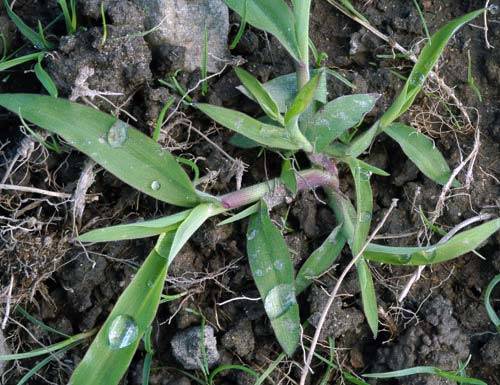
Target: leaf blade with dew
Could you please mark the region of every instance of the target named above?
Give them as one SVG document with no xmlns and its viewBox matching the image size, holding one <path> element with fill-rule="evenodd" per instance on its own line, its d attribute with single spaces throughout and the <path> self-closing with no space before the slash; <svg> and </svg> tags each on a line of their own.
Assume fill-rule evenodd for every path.
<svg viewBox="0 0 500 385">
<path fill-rule="evenodd" d="M 326 146 L 339 137 L 349 129 L 360 123 L 368 112 L 372 110 L 376 102 L 380 96 L 379 94 L 357 94 L 339 97 L 328 103 L 324 106 L 305 124 L 304 133 L 306 137 L 313 145 L 317 152 L 322 152 Z"/>
<path fill-rule="evenodd" d="M 264 0 L 248 0 L 248 2 L 241 0 L 224 0 L 227 6 L 241 16 L 245 15 L 245 18 L 247 22 L 258 29 L 265 31 L 275 36 L 291 55 L 298 61 L 300 61 L 300 56 L 297 39 L 296 38 L 294 16 L 287 4 L 282 0 L 276 0 L 272 1 Z"/>
<path fill-rule="evenodd" d="M 408 376 L 418 374 L 426 374 L 435 375 L 449 380 L 456 381 L 462 384 L 481 385 L 488 385 L 484 381 L 474 378 L 465 377 L 430 366 L 420 366 L 416 367 L 410 368 L 394 371 L 381 373 L 376 373 L 364 374 L 363 377 L 370 378 L 384 379 L 391 378 L 396 378 Z"/>
<path fill-rule="evenodd" d="M 343 224 L 340 224 L 334 228 L 319 248 L 316 249 L 308 258 L 302 266 L 296 276 L 295 283 L 296 291 L 297 295 L 304 291 L 313 281 L 315 277 L 318 277 L 325 273 L 333 264 L 342 250 L 346 242 L 346 240 L 341 231 Z"/>
<path fill-rule="evenodd" d="M 154 236 L 157 235 L 174 230 L 179 223 L 186 219 L 192 210 L 184 210 L 184 211 L 165 217 L 127 224 L 123 224 L 96 229 L 90 231 L 83 234 L 78 237 L 79 241 L 84 242 L 105 242 L 136 239 Z"/>
<path fill-rule="evenodd" d="M 375 137 L 400 116 L 410 107 L 421 89 L 425 80 L 441 55 L 448 42 L 451 38 L 461 27 L 481 14 L 485 10 L 477 10 L 450 21 L 433 34 L 431 38 L 422 50 L 407 80 L 400 93 L 378 122 L 365 132 L 357 137 L 351 144 L 347 150 L 347 154 L 352 156 L 357 157 L 369 147 Z"/>
<path fill-rule="evenodd" d="M 27 25 L 12 9 L 9 4 L 7 0 L 3 0 L 3 4 L 6 11 L 8 15 L 11 20 L 16 26 L 24 37 L 25 37 L 33 44 L 35 48 L 40 49 L 52 49 L 53 45 L 46 42 L 43 36 L 36 32 Z"/>
<path fill-rule="evenodd" d="M 291 356 L 299 344 L 300 334 L 300 325 L 299 310 L 295 295 L 293 266 L 286 243 L 280 231 L 271 221 L 266 204 L 261 200 L 260 211 L 250 217 L 247 233 L 247 253 L 254 281 L 264 302 L 264 307 L 273 327 L 276 338 L 287 355 Z"/>
<path fill-rule="evenodd" d="M 38 60 L 39 58 L 40 57 L 44 55 L 43 53 L 39 52 L 35 53 L 26 55 L 16 58 L 0 62 L 0 71 L 3 71 L 14 67 L 18 65 L 23 64 L 30 61 Z"/>
<path fill-rule="evenodd" d="M 273 98 L 269 93 L 257 79 L 252 75 L 248 72 L 241 68 L 237 67 L 234 70 L 239 79 L 248 92 L 252 95 L 253 98 L 259 105 L 266 114 L 269 117 L 274 120 L 283 125 L 284 121 L 280 113 L 277 105 Z"/>
<path fill-rule="evenodd" d="M 370 243 L 364 253 L 365 258 L 371 261 L 396 265 L 409 265 L 413 266 L 428 265 L 444 262 L 451 260 L 472 251 L 479 246 L 492 235 L 500 229 L 500 219 L 495 219 L 468 230 L 459 233 L 443 243 L 425 247 L 394 247 Z"/>
<path fill-rule="evenodd" d="M 169 152 L 165 151 L 151 139 L 136 129 L 119 120 L 112 116 L 89 107 L 59 98 L 55 99 L 51 97 L 31 94 L 0 94 L 0 105 L 15 113 L 20 113 L 22 117 L 51 132 L 60 135 L 76 148 L 90 157 L 107 170 L 129 185 L 157 199 L 179 206 L 194 206 L 199 200 L 198 195 L 187 175 Z"/>
<path fill-rule="evenodd" d="M 484 302 L 487 313 L 490 319 L 495 326 L 498 332 L 500 332 L 500 318 L 495 311 L 491 303 L 491 295 L 494 289 L 499 282 L 500 284 L 500 274 L 498 274 L 490 281 L 485 291 L 484 298 Z"/>
<path fill-rule="evenodd" d="M 291 105 L 298 91 L 297 88 L 297 77 L 296 73 L 289 73 L 291 74 L 282 75 L 262 84 L 263 88 L 269 93 L 277 105 L 280 113 L 285 113 L 290 105 Z M 324 104 L 327 102 L 327 92 L 326 77 L 321 75 L 320 81 L 315 92 L 314 100 Z M 246 96 L 252 99 L 252 95 L 242 86 L 235 87 Z M 314 76 L 319 70 L 312 70 L 310 75 Z"/>
<path fill-rule="evenodd" d="M 209 203 L 207 204 L 200 204 L 191 210 L 188 215 L 179 226 L 176 232 L 168 257 L 168 263 L 169 265 L 184 245 L 194 233 L 206 220 L 212 216 L 222 213 L 225 209 L 219 206 L 215 206 L 214 204 Z"/>
<path fill-rule="evenodd" d="M 217 226 L 221 226 L 236 222 L 249 216 L 257 212 L 258 212 L 260 204 L 259 202 L 258 202 L 254 204 L 236 214 L 232 215 L 232 216 L 218 223 Z"/>
<path fill-rule="evenodd" d="M 324 75 L 323 71 L 314 75 L 299 91 L 295 97 L 292 103 L 286 112 L 284 119 L 285 125 L 289 125 L 303 113 L 310 105 L 314 99 L 319 83 L 321 76 L 325 76 Z"/>
<path fill-rule="evenodd" d="M 356 257 L 361 252 L 366 241 L 370 230 L 373 207 L 373 196 L 370 181 L 371 172 L 365 169 L 362 164 L 356 159 L 350 159 L 349 166 L 355 183 L 356 205 L 356 219 L 354 227 L 353 241 L 351 247 L 353 257 Z M 378 309 L 372 274 L 363 256 L 360 256 L 356 263 L 358 279 L 360 287 L 364 313 L 371 330 L 376 339 L 378 332 Z"/>
<path fill-rule="evenodd" d="M 195 106 L 212 119 L 223 126 L 245 136 L 262 145 L 274 148 L 279 148 L 287 150 L 299 150 L 300 146 L 289 138 L 285 130 L 281 127 L 271 125 L 260 122 L 260 121 L 238 111 L 233 110 L 208 104 L 198 104 Z"/>
<path fill-rule="evenodd" d="M 51 97 L 58 98 L 58 91 L 56 86 L 54 82 L 50 76 L 42 66 L 41 62 L 43 57 L 39 56 L 38 60 L 34 68 L 35 74 L 37 78 Z"/>
<path fill-rule="evenodd" d="M 150 326 L 156 314 L 159 305 L 161 293 L 163 289 L 168 267 L 168 257 L 175 233 L 171 232 L 160 236 L 155 246 L 138 271 L 131 282 L 121 295 L 82 360 L 73 373 L 70 380 L 70 385 L 117 385 L 128 368 L 143 335 Z M 130 317 L 133 322 L 128 324 L 129 328 L 133 327 L 136 329 L 133 335 L 135 339 L 130 338 L 126 341 L 129 345 L 120 344 L 117 348 L 114 339 L 116 320 L 124 316 Z"/>
<path fill-rule="evenodd" d="M 280 175 L 280 179 L 289 191 L 294 195 L 296 194 L 298 189 L 297 184 L 297 180 L 294 167 L 290 159 L 285 159 L 282 163 L 281 173 Z"/>
<path fill-rule="evenodd" d="M 409 126 L 399 123 L 394 123 L 384 129 L 385 133 L 398 143 L 405 154 L 417 167 L 422 173 L 435 182 L 442 185 L 446 184 L 450 178 L 452 173 L 443 155 L 435 146 L 433 141 L 428 137 Z M 452 184 L 455 188 L 461 186 L 455 179 Z"/>
</svg>

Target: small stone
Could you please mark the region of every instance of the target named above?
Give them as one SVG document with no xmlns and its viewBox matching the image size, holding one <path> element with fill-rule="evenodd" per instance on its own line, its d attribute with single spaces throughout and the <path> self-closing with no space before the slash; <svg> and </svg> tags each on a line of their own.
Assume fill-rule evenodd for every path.
<svg viewBox="0 0 500 385">
<path fill-rule="evenodd" d="M 200 68 L 204 46 L 205 27 L 208 37 L 208 63 L 207 68 L 209 72 L 216 72 L 222 68 L 225 60 L 229 57 L 227 45 L 227 39 L 229 28 L 229 22 L 228 9 L 223 0 L 134 0 L 144 11 L 146 15 L 146 30 L 156 28 L 154 32 L 147 35 L 146 39 L 154 49 L 164 49 L 167 45 L 172 53 L 169 58 L 172 62 L 172 67 L 181 68 L 190 72 Z M 175 54 L 179 57 L 174 58 Z"/>
<path fill-rule="evenodd" d="M 201 327 L 196 326 L 188 329 L 176 334 L 171 341 L 172 350 L 174 356 L 183 367 L 188 370 L 199 369 L 205 360 L 210 368 L 218 363 L 220 356 L 217 347 L 217 341 L 214 335 L 214 329 L 210 326 L 205 326 L 204 346 L 205 344 L 204 353 L 201 347 Z"/>
<path fill-rule="evenodd" d="M 5 339 L 3 334 L 1 330 L 0 331 L 0 355 L 5 355 L 10 353 Z M 6 366 L 7 366 L 7 362 L 5 361 L 0 361 L 0 379 L 2 375 Z"/>
</svg>

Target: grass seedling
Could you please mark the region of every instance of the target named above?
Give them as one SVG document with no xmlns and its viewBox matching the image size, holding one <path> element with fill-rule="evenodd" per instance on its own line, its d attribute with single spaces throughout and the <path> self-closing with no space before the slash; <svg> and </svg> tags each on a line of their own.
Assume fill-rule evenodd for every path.
<svg viewBox="0 0 500 385">
<path fill-rule="evenodd" d="M 67 0 L 58 0 L 58 3 L 62 10 L 66 26 L 67 32 L 68 34 L 72 34 L 76 32 L 77 28 L 77 21 L 76 4 L 76 0 L 69 0 L 69 5 Z"/>
<path fill-rule="evenodd" d="M 108 31 L 106 17 L 105 12 L 104 3 L 103 1 L 100 5 L 100 12 L 102 23 L 102 31 L 103 29 L 101 41 L 100 45 L 103 46 L 105 45 L 107 38 Z"/>
<path fill-rule="evenodd" d="M 499 282 L 500 284 L 500 274 L 494 277 L 490 282 L 487 287 L 485 291 L 484 298 L 486 310 L 489 317 L 492 322 L 499 333 L 500 333 L 500 318 L 495 311 L 492 305 L 491 300 L 491 295 L 494 289 Z"/>
<path fill-rule="evenodd" d="M 218 123 L 245 139 L 247 146 L 262 147 L 280 153 L 283 160 L 282 171 L 279 177 L 218 196 L 197 189 L 197 179 L 191 180 L 176 158 L 157 143 L 158 131 L 150 138 L 121 120 L 92 108 L 54 97 L 26 94 L 0 94 L 0 105 L 54 134 L 58 135 L 130 186 L 159 200 L 186 209 L 170 216 L 93 230 L 79 237 L 81 242 L 100 242 L 158 236 L 157 243 L 115 305 L 70 380 L 72 385 L 117 385 L 125 373 L 142 339 L 149 345 L 148 333 L 159 305 L 166 298 L 162 294 L 169 265 L 193 234 L 211 217 L 243 210 L 219 224 L 250 217 L 246 235 L 249 264 L 277 340 L 284 352 L 255 382 L 260 385 L 283 359 L 294 354 L 300 342 L 301 324 L 297 295 L 330 268 L 346 244 L 354 257 L 347 267 L 356 266 L 364 312 L 373 336 L 377 335 L 379 322 L 377 299 L 369 263 L 413 266 L 428 265 L 449 261 L 475 249 L 500 228 L 499 218 L 461 232 L 434 245 L 422 247 L 394 247 L 373 243 L 372 219 L 373 199 L 370 180 L 373 174 L 388 176 L 386 172 L 368 164 L 359 158 L 372 144 L 376 136 L 384 132 L 397 143 L 408 157 L 425 176 L 439 184 L 447 184 L 453 176 L 448 163 L 431 139 L 397 120 L 409 109 L 448 42 L 458 29 L 480 15 L 484 10 L 471 12 L 447 23 L 431 36 L 396 99 L 371 127 L 367 128 L 361 123 L 380 97 L 376 93 L 347 95 L 328 101 L 326 75 L 332 72 L 324 68 L 309 68 L 309 24 L 310 0 L 294 0 L 291 7 L 283 0 L 225 0 L 228 6 L 251 25 L 276 37 L 296 62 L 296 72 L 275 78 L 263 84 L 248 72 L 236 68 L 244 93 L 260 106 L 264 116 L 255 118 L 242 112 L 186 99 L 194 107 Z M 269 211 L 299 191 L 323 188 L 338 223 L 322 246 L 313 253 L 296 275 L 281 229 L 272 222 Z M 340 162 L 346 165 L 355 183 L 355 204 L 340 192 L 337 166 Z M 299 384 L 305 383 L 321 330 L 318 326 Z M 299 152 L 309 159 L 310 166 L 298 170 L 291 160 Z M 182 95 L 186 93 L 174 76 L 166 84 Z M 431 373 L 459 380 L 464 378 L 428 367 Z M 202 362 L 205 383 L 214 381 L 207 367 Z M 348 1 L 344 0 L 341 5 L 351 13 L 356 11 Z M 157 128 L 163 123 L 163 116 L 158 119 Z"/>
</svg>

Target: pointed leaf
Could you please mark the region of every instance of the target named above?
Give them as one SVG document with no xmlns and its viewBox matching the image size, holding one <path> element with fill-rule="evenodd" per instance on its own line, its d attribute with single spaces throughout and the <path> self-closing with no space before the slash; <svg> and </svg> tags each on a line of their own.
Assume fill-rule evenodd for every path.
<svg viewBox="0 0 500 385">
<path fill-rule="evenodd" d="M 360 286 L 364 315 L 365 313 L 366 318 L 375 339 L 378 333 L 378 311 L 377 300 L 372 275 L 369 266 L 363 257 L 356 264 L 358 278 Z"/>
<path fill-rule="evenodd" d="M 150 326 L 156 314 L 159 305 L 161 293 L 163 289 L 167 270 L 167 258 L 174 236 L 173 232 L 160 236 L 155 248 L 151 252 L 128 286 L 119 298 L 112 311 L 103 325 L 83 358 L 71 376 L 69 385 L 116 385 L 127 371 L 143 335 Z M 110 339 L 113 334 L 114 330 L 110 330 L 117 317 L 125 317 L 133 322 L 128 324 L 130 335 L 135 335 L 135 339 L 129 338 L 128 345 L 117 349 L 110 343 Z"/>
<path fill-rule="evenodd" d="M 160 218 L 127 224 L 113 226 L 92 230 L 78 237 L 81 242 L 104 242 L 135 239 L 149 237 L 172 231 L 176 229 L 176 225 L 186 219 L 191 210 L 187 210 L 168 216 Z"/>
<path fill-rule="evenodd" d="M 294 271 L 287 246 L 281 233 L 272 222 L 265 203 L 261 202 L 260 211 L 251 216 L 247 232 L 247 252 L 253 277 L 265 306 L 266 311 L 273 327 L 275 334 L 283 349 L 289 356 L 293 354 L 299 343 L 300 335 L 300 322 L 298 305 L 296 301 L 294 282 Z"/>
<path fill-rule="evenodd" d="M 490 319 L 495 326 L 498 332 L 500 332 L 500 319 L 492 305 L 491 300 L 491 295 L 494 289 L 499 282 L 500 284 L 500 273 L 491 280 L 487 287 L 485 291 L 484 298 L 485 305 L 487 313 Z"/>
<path fill-rule="evenodd" d="M 409 126 L 399 123 L 394 123 L 386 128 L 385 132 L 400 145 L 403 151 L 406 155 L 418 168 L 425 175 L 435 182 L 445 186 L 451 176 L 451 170 L 442 154 L 435 146 L 434 142 L 428 137 Z M 453 187 L 460 187 L 456 179 L 453 183 Z"/>
<path fill-rule="evenodd" d="M 365 258 L 373 261 L 396 265 L 429 265 L 447 261 L 456 258 L 469 252 L 480 246 L 483 242 L 500 229 L 500 219 L 496 219 L 462 232 L 454 236 L 446 242 L 437 245 L 425 247 L 395 247 L 376 244 L 369 244 L 364 254 Z"/>
<path fill-rule="evenodd" d="M 300 56 L 295 31 L 295 25 L 294 16 L 287 4 L 282 0 L 275 0 L 271 1 L 267 0 L 223 0 L 230 8 L 241 16 L 245 14 L 245 20 L 250 24 L 257 28 L 265 31 L 274 35 L 293 57 L 300 62 Z"/>
<path fill-rule="evenodd" d="M 280 113 L 277 104 L 269 93 L 257 79 L 252 75 L 248 72 L 241 68 L 237 67 L 236 66 L 235 71 L 238 77 L 244 86 L 253 97 L 253 98 L 259 105 L 266 114 L 267 116 L 283 125 L 283 118 Z"/>
<path fill-rule="evenodd" d="M 150 138 L 139 131 L 114 117 L 89 107 L 58 98 L 29 94 L 0 94 L 0 105 L 45 129 L 61 136 L 76 148 L 90 157 L 103 167 L 126 183 L 139 190 L 160 200 L 179 206 L 192 206 L 197 203 L 199 199 L 189 178 L 170 153 L 164 150 Z"/>
<path fill-rule="evenodd" d="M 322 244 L 321 246 L 314 251 L 302 266 L 297 275 L 295 280 L 295 284 L 297 295 L 304 291 L 313 281 L 315 277 L 318 277 L 325 273 L 333 264 L 342 250 L 346 242 L 341 230 L 343 225 L 341 224 L 334 228 L 334 229 Z"/>
<path fill-rule="evenodd" d="M 251 117 L 238 111 L 233 110 L 208 104 L 198 104 L 195 106 L 212 119 L 223 126 L 243 135 L 265 146 L 276 148 L 291 150 L 299 150 L 301 147 L 290 139 L 288 134 L 284 128 L 263 123 L 258 120 Z"/>
<path fill-rule="evenodd" d="M 312 119 L 304 124 L 304 134 L 314 146 L 317 152 L 322 152 L 325 147 L 340 136 L 349 129 L 359 124 L 367 113 L 372 110 L 376 102 L 380 96 L 379 94 L 354 94 L 340 97 L 328 103 L 324 106 L 314 115 Z"/>
<path fill-rule="evenodd" d="M 41 61 L 42 57 L 40 56 L 37 63 L 36 63 L 34 68 L 37 78 L 49 94 L 51 96 L 55 98 L 59 97 L 58 96 L 58 91 L 56 86 L 54 82 L 50 76 L 41 65 Z"/>
<path fill-rule="evenodd" d="M 225 220 L 222 221 L 217 224 L 217 226 L 221 226 L 235 222 L 245 218 L 259 211 L 260 207 L 260 203 L 258 202 L 254 204 L 236 214 L 233 215 Z"/>
<path fill-rule="evenodd" d="M 290 159 L 286 159 L 282 162 L 282 166 L 280 178 L 283 183 L 294 196 L 297 192 L 297 181 L 294 168 Z"/>
<path fill-rule="evenodd" d="M 285 125 L 289 125 L 293 120 L 297 118 L 307 109 L 314 99 L 314 98 L 322 73 L 319 73 L 315 75 L 303 86 L 295 97 L 291 105 L 287 111 L 285 115 Z"/>
</svg>

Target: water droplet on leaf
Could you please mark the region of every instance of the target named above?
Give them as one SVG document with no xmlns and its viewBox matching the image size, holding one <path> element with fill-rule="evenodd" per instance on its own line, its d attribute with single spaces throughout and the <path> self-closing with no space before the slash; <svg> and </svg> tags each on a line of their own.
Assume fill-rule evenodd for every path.
<svg viewBox="0 0 500 385">
<path fill-rule="evenodd" d="M 274 262 L 274 266 L 277 270 L 281 270 L 284 268 L 284 264 L 283 261 L 279 260 L 277 260 Z"/>
<path fill-rule="evenodd" d="M 255 237 L 257 233 L 257 230 L 253 229 L 250 233 L 247 234 L 247 240 L 253 240 Z"/>
<path fill-rule="evenodd" d="M 159 190 L 161 187 L 161 185 L 159 181 L 155 180 L 151 183 L 151 189 L 155 191 Z"/>
<path fill-rule="evenodd" d="M 409 263 L 413 255 L 411 253 L 407 253 L 409 254 L 401 255 L 399 259 L 400 259 L 401 262 L 407 264 L 405 263 Z"/>
<path fill-rule="evenodd" d="M 132 317 L 128 315 L 119 315 L 112 321 L 109 327 L 108 334 L 108 339 L 109 345 L 111 349 L 121 349 L 129 346 L 137 340 L 139 332 L 138 327 L 136 323 Z"/>
<path fill-rule="evenodd" d="M 491 4 L 490 6 L 489 4 L 488 10 L 492 15 L 496 15 L 500 12 L 500 8 L 499 6 L 495 4 Z"/>
<path fill-rule="evenodd" d="M 272 320 L 277 318 L 283 314 L 291 307 L 296 304 L 295 289 L 293 285 L 287 284 L 282 284 L 276 286 L 270 290 L 264 301 L 265 310 L 269 318 Z"/>
<path fill-rule="evenodd" d="M 362 223 L 366 223 L 370 221 L 372 217 L 372 215 L 371 213 L 366 211 L 367 212 L 363 212 L 360 214 L 359 221 Z"/>
<path fill-rule="evenodd" d="M 254 276 L 258 277 L 262 277 L 263 275 L 263 271 L 260 269 L 256 269 L 254 272 Z"/>
<path fill-rule="evenodd" d="M 107 137 L 108 144 L 113 148 L 119 148 L 124 144 L 128 137 L 128 126 L 124 121 L 117 120 L 111 127 L 108 132 Z"/>
</svg>

